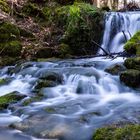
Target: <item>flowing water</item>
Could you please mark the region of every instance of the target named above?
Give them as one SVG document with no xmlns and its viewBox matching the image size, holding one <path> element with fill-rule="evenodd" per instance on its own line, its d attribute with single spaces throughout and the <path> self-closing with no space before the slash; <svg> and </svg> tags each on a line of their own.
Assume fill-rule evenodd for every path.
<svg viewBox="0 0 140 140">
<path fill-rule="evenodd" d="M 111 123 L 124 121 L 125 122 L 140 123 L 140 98 L 139 91 L 127 87 L 120 83 L 119 76 L 114 76 L 107 73 L 104 70 L 109 67 L 116 64 L 122 64 L 124 60 L 123 58 L 118 58 L 113 60 L 102 57 L 98 57 L 96 58 L 84 59 L 52 61 L 46 62 L 27 62 L 19 66 L 7 67 L 0 70 L 0 78 L 6 78 L 10 80 L 6 85 L 0 86 L 0 96 L 1 96 L 13 91 L 17 91 L 30 97 L 37 95 L 37 93 L 34 89 L 38 79 L 46 74 L 50 74 L 54 73 L 58 75 L 63 79 L 62 83 L 54 87 L 45 87 L 40 90 L 39 94 L 43 94 L 43 99 L 32 103 L 24 107 L 21 100 L 21 104 L 16 104 L 12 106 L 7 110 L 0 112 L 0 140 L 41 140 L 34 137 L 42 138 L 42 140 L 52 139 L 55 140 L 90 140 L 94 131 L 98 128 Z M 116 50 L 121 51 L 122 44 L 125 42 L 121 31 L 124 30 L 128 38 L 130 34 L 134 34 L 140 27 L 137 23 L 140 17 L 140 14 L 132 13 L 107 13 L 106 26 L 103 44 L 104 48 L 108 47 L 110 51 Z M 18 130 L 12 130 L 8 128 L 9 125 L 15 123 Z M 112 32 L 113 28 L 109 28 L 108 26 L 116 28 L 113 34 Z M 110 26 L 114 22 L 115 26 Z M 135 26 L 131 25 L 135 22 Z M 119 48 L 113 48 L 117 46 Z M 121 19 L 121 22 L 118 20 Z"/>
<path fill-rule="evenodd" d="M 140 31 L 140 12 L 136 11 L 138 12 L 125 12 L 127 13 L 121 12 L 111 12 L 106 14 L 105 19 L 105 30 L 103 40 L 102 47 L 109 52 L 113 53 L 122 52 L 123 50 L 123 46 L 127 39 L 128 41 L 139 29 Z M 102 50 L 98 51 L 101 53 L 102 53 Z"/>
</svg>

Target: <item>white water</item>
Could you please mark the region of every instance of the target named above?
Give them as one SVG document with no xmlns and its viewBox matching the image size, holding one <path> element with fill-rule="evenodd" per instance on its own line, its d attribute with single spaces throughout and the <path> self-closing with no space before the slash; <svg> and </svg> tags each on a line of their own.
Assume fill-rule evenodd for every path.
<svg viewBox="0 0 140 140">
<path fill-rule="evenodd" d="M 117 12 L 110 12 L 112 13 L 107 13 L 105 19 L 105 29 L 103 39 L 102 47 L 109 52 L 114 53 L 121 52 L 123 51 L 123 47 L 126 41 L 126 37 L 128 41 L 136 32 L 140 30 L 140 12 L 129 12 L 125 13 Z M 101 49 L 99 52 L 99 53 L 103 53 Z"/>
<path fill-rule="evenodd" d="M 45 138 L 50 138 L 50 136 L 57 134 L 61 135 L 66 140 L 70 140 L 75 138 L 75 137 L 79 140 L 88 140 L 91 136 L 95 128 L 103 125 L 107 123 L 116 121 L 121 120 L 124 116 L 128 119 L 135 111 L 135 107 L 132 109 L 130 105 L 140 104 L 140 97 L 137 91 L 135 91 L 127 87 L 120 83 L 118 76 L 113 76 L 105 72 L 104 73 L 104 69 L 112 65 L 121 63 L 124 61 L 123 58 L 118 58 L 114 60 L 106 59 L 104 57 L 100 58 L 85 59 L 77 60 L 69 60 L 54 62 L 34 63 L 34 65 L 28 68 L 24 68 L 15 74 L 10 76 L 5 74 L 1 77 L 13 78 L 8 85 L 0 86 L 2 96 L 10 92 L 14 91 L 18 91 L 29 96 L 33 95 L 33 88 L 39 75 L 48 72 L 53 72 L 58 73 L 63 76 L 64 80 L 63 84 L 52 88 L 44 88 L 40 91 L 44 94 L 44 99 L 40 101 L 32 103 L 29 106 L 23 107 L 18 111 L 22 110 L 23 113 L 17 116 L 11 112 L 7 113 L 0 113 L 0 126 L 6 126 L 12 123 L 17 122 L 21 122 L 31 117 L 32 120 L 32 114 L 34 114 L 34 117 L 40 115 L 42 119 L 39 123 L 46 123 L 46 118 L 49 119 L 49 124 L 44 127 L 44 134 L 46 131 L 48 137 Z M 54 112 L 49 112 L 45 115 L 40 112 L 46 108 L 53 108 Z M 125 110 L 131 110 L 132 112 L 126 115 L 124 112 L 118 114 L 117 112 L 123 108 Z M 131 120 L 138 120 L 136 116 L 132 116 Z M 29 68 L 31 73 L 32 69 L 37 69 L 29 75 Z M 43 124 L 38 124 L 36 129 Z M 80 135 L 80 132 L 84 133 L 84 135 Z M 51 63 L 51 67 L 47 66 Z M 1 121 L 4 119 L 6 121 Z M 82 121 L 82 117 L 84 120 Z M 51 127 L 48 126 L 51 125 Z"/>
</svg>

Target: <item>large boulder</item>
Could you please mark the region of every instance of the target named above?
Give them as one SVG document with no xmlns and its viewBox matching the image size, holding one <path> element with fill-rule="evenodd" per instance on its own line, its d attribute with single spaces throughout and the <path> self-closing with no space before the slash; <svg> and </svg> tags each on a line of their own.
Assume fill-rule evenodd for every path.
<svg viewBox="0 0 140 140">
<path fill-rule="evenodd" d="M 125 70 L 125 67 L 121 64 L 117 64 L 110 66 L 110 67 L 105 69 L 105 71 L 113 75 L 117 75 L 121 73 L 121 72 Z"/>
<path fill-rule="evenodd" d="M 140 70 L 140 57 L 137 57 L 133 58 L 129 58 L 125 60 L 124 65 L 127 67 L 125 68 L 132 69 Z"/>
<path fill-rule="evenodd" d="M 121 73 L 120 78 L 120 79 L 125 85 L 135 88 L 140 87 L 140 71 L 132 69 L 128 69 L 130 70 L 127 70 Z"/>
<path fill-rule="evenodd" d="M 63 76 L 60 74 L 53 72 L 47 72 L 43 74 L 39 77 L 39 79 L 36 84 L 35 87 L 35 89 L 40 90 L 41 88 L 50 87 L 54 87 L 58 85 L 63 83 Z"/>
<path fill-rule="evenodd" d="M 135 55 L 140 56 L 140 31 L 138 32 L 125 44 L 124 48 L 126 51 L 127 52 L 133 55 Z"/>
</svg>

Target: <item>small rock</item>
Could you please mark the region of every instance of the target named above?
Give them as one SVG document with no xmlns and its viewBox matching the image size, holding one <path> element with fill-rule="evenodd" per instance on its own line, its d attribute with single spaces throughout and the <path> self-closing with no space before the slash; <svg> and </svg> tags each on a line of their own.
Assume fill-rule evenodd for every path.
<svg viewBox="0 0 140 140">
<path fill-rule="evenodd" d="M 21 100 L 27 96 L 25 95 L 20 94 L 17 92 L 13 92 L 2 96 L 0 96 L 0 110 L 6 109 L 9 105 L 17 102 Z"/>
</svg>

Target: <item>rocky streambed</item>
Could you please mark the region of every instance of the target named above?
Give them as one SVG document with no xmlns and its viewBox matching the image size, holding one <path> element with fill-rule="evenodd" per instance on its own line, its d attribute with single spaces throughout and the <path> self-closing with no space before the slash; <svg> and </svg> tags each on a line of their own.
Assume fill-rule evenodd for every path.
<svg viewBox="0 0 140 140">
<path fill-rule="evenodd" d="M 33 136 L 38 138 L 49 139 L 72 140 L 90 140 L 92 137 L 96 129 L 113 123 L 123 122 L 130 123 L 139 123 L 139 119 L 140 109 L 139 110 L 140 101 L 139 90 L 135 88 L 135 90 L 125 86 L 119 79 L 119 72 L 114 75 L 112 75 L 106 72 L 106 68 L 112 67 L 118 65 L 122 65 L 123 61 L 123 58 L 118 58 L 113 60 L 101 57 L 98 58 L 70 60 L 56 60 L 44 62 L 28 62 L 14 66 L 6 67 L 0 70 L 1 83 L 0 87 L 1 95 L 0 100 L 3 98 L 5 106 L 0 105 L 1 106 L 0 121 L 0 125 L 2 129 L 0 136 L 6 135 L 5 140 L 9 137 L 13 137 L 13 139 L 25 139 L 27 140 L 28 136 L 25 135 Z M 10 99 L 11 91 L 14 98 Z M 30 139 L 34 139 L 36 138 L 29 137 Z M 6 129 L 6 131 L 2 130 Z"/>
</svg>

